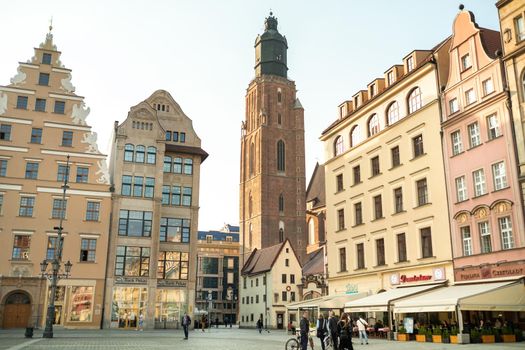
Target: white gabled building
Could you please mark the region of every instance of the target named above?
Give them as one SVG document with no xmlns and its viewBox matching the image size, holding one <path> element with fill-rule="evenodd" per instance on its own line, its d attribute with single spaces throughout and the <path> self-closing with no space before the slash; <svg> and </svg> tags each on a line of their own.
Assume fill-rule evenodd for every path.
<svg viewBox="0 0 525 350">
<path fill-rule="evenodd" d="M 264 327 L 281 329 L 285 327 L 286 304 L 300 300 L 300 291 L 298 286 L 301 282 L 301 265 L 297 256 L 289 241 L 285 241 L 279 244 L 262 249 L 254 249 L 241 270 L 242 280 L 240 291 L 240 327 L 255 327 L 257 320 L 262 316 Z"/>
</svg>

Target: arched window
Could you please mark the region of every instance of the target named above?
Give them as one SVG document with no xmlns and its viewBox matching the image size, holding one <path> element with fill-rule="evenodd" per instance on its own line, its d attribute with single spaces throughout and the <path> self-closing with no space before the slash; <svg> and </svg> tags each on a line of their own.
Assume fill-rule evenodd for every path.
<svg viewBox="0 0 525 350">
<path fill-rule="evenodd" d="M 282 94 L 280 90 L 278 90 L 277 99 L 279 103 L 282 102 Z"/>
<path fill-rule="evenodd" d="M 280 228 L 279 231 L 279 241 L 281 244 L 284 240 L 284 232 L 283 228 Z"/>
<path fill-rule="evenodd" d="M 350 136 L 351 145 L 349 146 L 353 147 L 359 143 L 360 141 L 361 143 L 361 133 L 359 125 L 356 125 L 351 129 Z"/>
<path fill-rule="evenodd" d="M 156 151 L 157 151 L 156 147 L 151 147 L 150 145 L 147 150 L 147 163 L 150 164 L 155 164 L 156 162 Z"/>
<path fill-rule="evenodd" d="M 281 214 L 284 213 L 284 198 L 282 192 L 279 196 L 279 201 L 278 203 L 279 211 Z"/>
<path fill-rule="evenodd" d="M 126 144 L 125 146 L 124 157 L 124 161 L 131 162 L 133 161 L 134 149 L 134 145 L 132 144 Z"/>
<path fill-rule="evenodd" d="M 284 172 L 285 170 L 285 145 L 283 141 L 281 140 L 279 140 L 277 144 L 277 170 L 281 172 Z"/>
<path fill-rule="evenodd" d="M 175 157 L 173 161 L 173 173 L 178 173 L 178 174 L 182 173 L 182 158 L 178 157 Z"/>
<path fill-rule="evenodd" d="M 145 159 L 145 147 L 142 145 L 138 145 L 137 147 L 136 145 L 135 156 L 135 162 L 142 163 L 144 163 Z"/>
<path fill-rule="evenodd" d="M 188 158 L 184 159 L 184 174 L 189 175 L 191 175 L 193 171 L 193 161 L 191 158 Z"/>
<path fill-rule="evenodd" d="M 249 154 L 249 174 L 250 176 L 254 174 L 255 153 L 255 147 L 253 141 L 250 145 Z"/>
<path fill-rule="evenodd" d="M 171 156 L 165 156 L 164 159 L 164 164 L 163 171 L 168 173 L 172 171 L 172 160 Z"/>
<path fill-rule="evenodd" d="M 388 125 L 391 125 L 395 123 L 399 120 L 399 105 L 397 101 L 393 101 L 389 106 L 387 110 L 387 117 Z"/>
<path fill-rule="evenodd" d="M 311 217 L 310 220 L 308 222 L 308 231 L 309 243 L 310 245 L 315 243 L 315 224 L 313 219 Z"/>
<path fill-rule="evenodd" d="M 422 102 L 421 91 L 419 87 L 417 87 L 413 89 L 409 95 L 408 100 L 408 108 L 409 114 L 414 112 L 421 108 L 422 106 Z"/>
<path fill-rule="evenodd" d="M 281 125 L 282 121 L 281 115 L 282 114 L 278 113 L 278 124 Z"/>
<path fill-rule="evenodd" d="M 338 136 L 335 141 L 334 144 L 334 156 L 337 156 L 343 153 L 344 151 L 344 147 L 343 138 L 342 136 Z"/>
<path fill-rule="evenodd" d="M 368 125 L 368 137 L 372 136 L 379 132 L 380 130 L 379 119 L 377 115 L 378 114 L 374 114 L 369 118 Z"/>
</svg>

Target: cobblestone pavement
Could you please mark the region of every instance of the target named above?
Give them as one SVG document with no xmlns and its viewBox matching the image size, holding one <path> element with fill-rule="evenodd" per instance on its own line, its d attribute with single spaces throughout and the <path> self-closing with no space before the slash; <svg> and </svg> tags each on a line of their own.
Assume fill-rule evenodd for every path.
<svg viewBox="0 0 525 350">
<path fill-rule="evenodd" d="M 190 331 L 189 340 L 184 340 L 182 331 L 176 330 L 132 331 L 108 330 L 71 330 L 55 329 L 53 339 L 42 339 L 42 330 L 36 330 L 33 339 L 24 339 L 24 330 L 0 330 L 0 350 L 37 349 L 55 349 L 59 350 L 82 349 L 88 350 L 131 349 L 135 350 L 150 349 L 175 349 L 179 350 L 194 349 L 235 350 L 257 350 L 284 349 L 284 344 L 291 336 L 282 331 L 273 331 L 266 333 L 258 334 L 256 330 L 215 328 L 204 333 L 200 331 Z M 488 350 L 525 349 L 525 343 L 497 344 L 471 344 L 465 345 L 401 342 L 371 339 L 369 345 L 360 345 L 358 339 L 354 339 L 354 349 L 389 350 L 435 350 L 448 349 L 471 350 L 475 349 Z M 321 350 L 319 340 L 315 338 L 315 350 Z"/>
</svg>

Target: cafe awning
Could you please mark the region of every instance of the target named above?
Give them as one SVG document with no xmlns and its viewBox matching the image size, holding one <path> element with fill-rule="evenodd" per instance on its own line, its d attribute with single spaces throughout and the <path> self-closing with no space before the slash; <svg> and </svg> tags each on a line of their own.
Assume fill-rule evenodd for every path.
<svg viewBox="0 0 525 350">
<path fill-rule="evenodd" d="M 394 301 L 429 290 L 440 287 L 444 284 L 434 284 L 430 285 L 423 285 L 407 287 L 400 287 L 376 294 L 360 299 L 348 302 L 345 305 L 345 312 L 363 312 L 384 311 L 388 311 L 389 304 Z"/>
<path fill-rule="evenodd" d="M 332 295 L 324 296 L 319 298 L 307 300 L 290 304 L 285 307 L 290 311 L 300 309 L 317 308 L 322 310 L 331 309 L 340 309 L 344 307 L 345 303 L 357 299 L 366 297 L 367 293 L 356 293 L 354 294 L 346 294 Z"/>
<path fill-rule="evenodd" d="M 486 281 L 482 283 L 470 284 L 458 284 L 451 286 L 437 289 L 424 294 L 418 295 L 394 302 L 394 313 L 440 312 L 450 312 L 455 311 L 458 306 L 460 310 L 499 311 L 525 311 L 525 287 L 522 278 L 517 281 L 495 282 Z"/>
</svg>

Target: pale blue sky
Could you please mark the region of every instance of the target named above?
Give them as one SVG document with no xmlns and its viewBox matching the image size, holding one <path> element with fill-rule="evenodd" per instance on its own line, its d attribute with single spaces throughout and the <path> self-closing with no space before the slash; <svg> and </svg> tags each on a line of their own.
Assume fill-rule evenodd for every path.
<svg viewBox="0 0 525 350">
<path fill-rule="evenodd" d="M 193 122 L 205 150 L 211 155 L 202 165 L 199 225 L 200 230 L 220 229 L 224 223 L 238 224 L 238 209 L 240 126 L 245 111 L 244 98 L 247 85 L 254 76 L 254 39 L 264 28 L 264 20 L 271 8 L 279 21 L 279 31 L 287 37 L 289 78 L 295 80 L 299 97 L 305 110 L 307 184 L 317 161 L 323 162 L 322 146 L 318 138 L 323 130 L 336 119 L 338 105 L 373 80 L 414 49 L 429 49 L 451 34 L 452 23 L 460 3 L 475 14 L 477 23 L 482 27 L 499 30 L 496 0 L 410 0 L 326 1 L 284 0 L 250 1 L 246 0 L 130 1 L 72 1 L 0 0 L 0 85 L 6 85 L 16 72 L 17 64 L 32 57 L 34 48 L 44 39 L 51 15 L 54 22 L 54 38 L 66 67 L 72 69 L 72 82 L 91 110 L 87 121 L 98 134 L 100 150 L 106 150 L 114 120 L 123 122 L 130 108 L 158 89 L 168 90 Z"/>
</svg>

